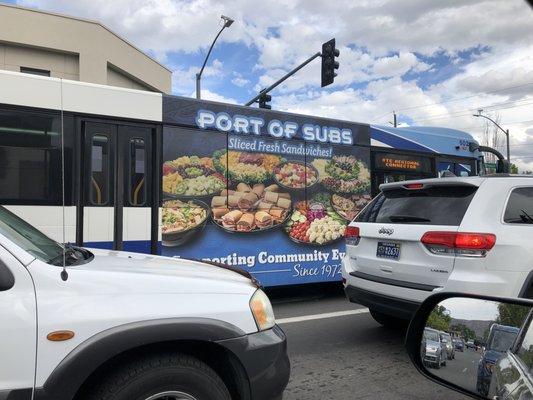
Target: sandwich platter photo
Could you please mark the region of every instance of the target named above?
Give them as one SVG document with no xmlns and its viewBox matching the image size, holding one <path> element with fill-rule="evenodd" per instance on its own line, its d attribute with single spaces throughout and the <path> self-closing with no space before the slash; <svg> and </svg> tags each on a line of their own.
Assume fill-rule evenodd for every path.
<svg viewBox="0 0 533 400">
<path fill-rule="evenodd" d="M 211 207 L 214 223 L 224 230 L 231 233 L 236 232 L 246 233 L 263 231 L 278 227 L 284 222 L 290 213 L 291 205 L 291 197 L 289 193 L 280 192 L 280 187 L 275 184 L 265 187 L 263 183 L 256 184 L 251 187 L 247 184 L 242 182 L 237 185 L 236 190 L 224 189 L 219 196 L 212 197 Z"/>
<path fill-rule="evenodd" d="M 346 144 L 329 142 L 319 135 L 320 140 L 310 141 L 303 133 L 311 131 L 311 126 L 328 126 L 327 122 L 311 117 L 290 122 L 301 129 L 294 135 L 277 136 L 277 131 L 268 130 L 274 123 L 284 127 L 282 118 L 269 124 L 269 113 L 257 110 L 257 129 L 246 133 L 222 130 L 210 125 L 189 128 L 192 117 L 206 111 L 196 111 L 192 108 L 181 108 L 179 101 L 171 110 L 171 118 L 180 126 L 164 127 L 161 162 L 162 171 L 161 253 L 166 256 L 213 260 L 249 270 L 270 285 L 301 281 L 304 276 L 295 269 L 323 267 L 328 271 L 326 263 L 344 252 L 344 232 L 349 221 L 370 199 L 370 155 L 367 130 L 355 135 L 359 126 L 349 124 L 339 127 L 339 131 L 352 132 L 355 141 Z M 288 261 L 271 265 L 264 264 L 261 268 L 249 260 L 263 260 L 266 254 Z M 290 262 L 295 256 L 314 260 L 299 266 Z M 213 115 L 224 115 L 226 109 L 213 103 Z M 316 276 L 316 281 L 337 279 L 337 276 Z M 317 254 L 330 255 L 319 259 Z"/>
</svg>

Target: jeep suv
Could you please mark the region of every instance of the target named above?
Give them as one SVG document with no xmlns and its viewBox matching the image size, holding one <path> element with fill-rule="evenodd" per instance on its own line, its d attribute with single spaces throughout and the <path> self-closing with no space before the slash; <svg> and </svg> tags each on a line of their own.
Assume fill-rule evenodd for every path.
<svg viewBox="0 0 533 400">
<path fill-rule="evenodd" d="M 367 306 L 375 320 L 384 325 L 397 324 L 409 319 L 423 300 L 433 293 L 441 291 L 461 292 L 509 297 L 533 297 L 533 247 L 530 242 L 533 235 L 533 177 L 523 176 L 496 175 L 482 177 L 440 178 L 384 184 L 380 186 L 381 192 L 346 228 L 346 252 L 342 271 L 346 295 L 353 302 Z"/>
<path fill-rule="evenodd" d="M 0 367 L 0 399 L 71 400 L 235 400 L 248 399 L 263 400 L 280 399 L 289 378 L 289 363 L 284 332 L 276 325 L 270 301 L 247 273 L 227 267 L 192 261 L 113 251 L 94 250 L 58 244 L 4 208 L 0 207 Z"/>
</svg>

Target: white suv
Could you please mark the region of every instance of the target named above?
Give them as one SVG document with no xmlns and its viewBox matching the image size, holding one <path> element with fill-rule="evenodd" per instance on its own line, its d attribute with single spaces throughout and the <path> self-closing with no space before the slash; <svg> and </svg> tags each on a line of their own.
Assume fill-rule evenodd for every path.
<svg viewBox="0 0 533 400">
<path fill-rule="evenodd" d="M 346 296 L 352 301 L 369 307 L 372 315 L 381 324 L 390 325 L 409 319 L 422 301 L 431 294 L 439 291 L 460 292 L 509 297 L 533 297 L 533 177 L 493 175 L 484 177 L 444 178 L 400 182 L 380 185 L 381 192 L 357 217 L 346 229 L 347 250 L 343 265 L 343 278 Z"/>
<path fill-rule="evenodd" d="M 284 332 L 276 325 L 269 300 L 247 273 L 219 265 L 130 253 L 87 249 L 71 246 L 61 246 L 4 208 L 0 208 L 0 399 L 71 400 L 220 400 L 252 399 L 259 400 L 281 399 L 290 371 Z"/>
</svg>

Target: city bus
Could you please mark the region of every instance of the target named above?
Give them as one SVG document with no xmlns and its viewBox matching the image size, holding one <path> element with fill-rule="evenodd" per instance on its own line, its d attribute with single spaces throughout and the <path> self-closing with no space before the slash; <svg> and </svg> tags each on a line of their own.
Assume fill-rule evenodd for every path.
<svg viewBox="0 0 533 400">
<path fill-rule="evenodd" d="M 457 175 L 477 175 L 482 169 L 482 155 L 470 145 L 476 141 L 469 134 L 457 130 L 425 127 L 395 128 L 281 112 L 141 91 L 4 71 L 0 73 L 0 203 L 56 240 L 90 247 L 130 251 L 132 257 L 145 257 L 149 254 L 200 259 L 227 264 L 248 270 L 265 286 L 291 285 L 339 280 L 344 246 L 342 239 L 345 226 L 377 192 L 381 183 L 415 178 L 440 176 L 445 170 Z"/>
</svg>

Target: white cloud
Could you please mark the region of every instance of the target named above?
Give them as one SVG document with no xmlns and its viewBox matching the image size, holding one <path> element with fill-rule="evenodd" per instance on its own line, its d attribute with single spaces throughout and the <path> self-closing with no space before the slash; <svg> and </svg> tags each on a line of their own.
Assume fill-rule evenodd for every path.
<svg viewBox="0 0 533 400">
<path fill-rule="evenodd" d="M 237 104 L 237 102 L 235 99 L 223 96 L 213 92 L 208 89 L 202 89 L 202 91 L 201 96 L 203 100 L 207 100 L 225 103 L 232 104 Z M 191 92 L 190 97 L 192 97 L 196 94 L 192 93 Z"/>
<path fill-rule="evenodd" d="M 240 87 L 244 87 L 249 86 L 251 82 L 249 79 L 243 78 L 243 76 L 239 73 L 234 71 L 233 73 L 234 77 L 231 81 L 234 85 Z"/>
<path fill-rule="evenodd" d="M 174 93 L 182 95 L 191 91 L 195 86 L 196 75 L 199 71 L 200 66 L 192 66 L 186 69 L 183 69 L 178 66 L 173 70 L 172 77 L 172 88 Z M 205 86 L 205 81 L 211 78 L 215 78 L 220 79 L 224 74 L 224 69 L 223 64 L 219 59 L 214 59 L 211 64 L 206 66 L 202 74 L 202 82 Z"/>
<path fill-rule="evenodd" d="M 395 55 L 390 57 L 383 57 L 377 59 L 373 66 L 373 71 L 376 77 L 385 77 L 400 76 L 412 70 L 423 72 L 431 67 L 427 64 L 422 62 L 412 53 L 408 52 L 400 52 L 399 55 Z"/>
<path fill-rule="evenodd" d="M 160 53 L 175 51 L 195 52 L 208 46 L 219 28 L 217 24 L 222 13 L 232 16 L 237 22 L 221 36 L 220 41 L 234 42 L 239 41 L 256 46 L 260 51 L 259 63 L 266 67 L 277 67 L 317 51 L 325 40 L 336 37 L 340 46 L 351 44 L 362 45 L 376 55 L 385 55 L 392 51 L 414 51 L 428 55 L 442 48 L 451 53 L 484 43 L 503 48 L 510 44 L 531 42 L 531 38 L 523 33 L 532 31 L 533 20 L 525 2 L 501 0 L 470 0 L 461 4 L 444 0 L 386 0 L 376 1 L 326 0 L 320 1 L 294 0 L 263 2 L 236 0 L 221 2 L 214 0 L 115 0 L 111 2 L 104 0 L 20 0 L 22 4 L 100 20 L 141 47 Z"/>
</svg>

